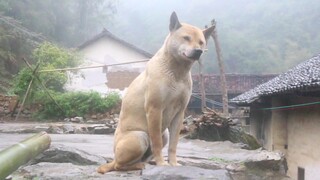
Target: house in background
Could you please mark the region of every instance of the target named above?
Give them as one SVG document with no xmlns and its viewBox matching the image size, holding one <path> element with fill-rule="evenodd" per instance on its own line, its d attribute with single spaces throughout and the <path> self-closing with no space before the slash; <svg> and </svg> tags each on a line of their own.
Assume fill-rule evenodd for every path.
<svg viewBox="0 0 320 180">
<path fill-rule="evenodd" d="M 228 98 L 230 99 L 239 95 L 251 89 L 260 84 L 268 81 L 276 76 L 275 74 L 225 74 L 226 80 Z M 221 82 L 220 75 L 216 74 L 207 74 L 203 75 L 204 81 L 204 86 L 206 97 L 206 107 L 212 108 L 217 110 L 222 109 L 222 99 Z M 198 113 L 201 112 L 201 103 L 200 80 L 200 75 L 192 75 L 193 83 L 192 97 L 191 98 L 188 107 L 188 109 Z M 229 110 L 234 109 L 230 103 Z"/>
<path fill-rule="evenodd" d="M 250 133 L 256 137 L 263 145 L 263 147 L 269 150 L 276 150 L 285 153 L 288 164 L 288 175 L 294 179 L 320 179 L 320 97 L 320 54 L 298 65 L 287 72 L 282 74 L 267 82 L 258 86 L 231 100 L 240 106 L 250 106 Z"/>
<path fill-rule="evenodd" d="M 150 59 L 153 55 L 117 37 L 108 31 L 109 30 L 104 29 L 101 33 L 95 36 L 91 39 L 85 42 L 78 47 L 78 50 L 85 58 L 83 66 L 87 66 L 106 65 L 114 64 L 125 63 Z M 101 93 L 106 93 L 113 90 L 124 90 L 124 84 L 132 81 L 145 67 L 146 62 L 141 63 L 134 63 L 118 66 L 110 66 L 107 68 L 102 68 L 83 69 L 80 71 L 80 75 L 71 78 L 71 80 L 67 88 L 69 90 L 79 90 L 84 91 L 93 90 L 97 91 Z"/>
</svg>

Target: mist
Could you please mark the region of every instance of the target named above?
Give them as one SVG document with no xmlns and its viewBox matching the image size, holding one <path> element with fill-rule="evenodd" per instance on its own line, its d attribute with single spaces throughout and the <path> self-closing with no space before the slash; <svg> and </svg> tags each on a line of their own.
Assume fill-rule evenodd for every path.
<svg viewBox="0 0 320 180">
<path fill-rule="evenodd" d="M 221 44 L 226 73 L 266 74 L 283 72 L 303 61 L 319 53 L 320 49 L 320 35 L 318 31 L 320 24 L 318 17 L 320 17 L 320 4 L 317 0 L 295 1 L 285 0 L 281 1 L 271 0 L 249 0 L 229 1 L 207 0 L 198 1 L 194 0 L 185 1 L 181 0 L 156 0 L 152 1 L 144 0 L 97 0 L 93 1 L 77 0 L 63 1 L 45 0 L 22 1 L 16 0 L 0 0 L 0 12 L 4 17 L 13 18 L 16 23 L 26 27 L 35 34 L 40 35 L 51 42 L 70 48 L 76 48 L 81 44 L 99 33 L 105 28 L 120 38 L 140 48 L 153 54 L 160 48 L 169 31 L 168 27 L 170 14 L 175 11 L 181 21 L 203 28 L 210 23 L 212 19 L 216 19 L 218 37 Z M 218 67 L 212 38 L 208 42 L 208 51 L 203 57 L 206 73 L 218 73 Z M 8 39 L 2 39 L 4 49 L 11 49 L 19 65 L 18 57 L 25 56 L 31 53 L 30 47 L 23 47 L 25 43 L 23 39 L 14 38 L 21 47 L 17 48 L 11 48 Z M 12 34 L 16 33 L 6 24 L 2 24 L 2 34 Z M 7 58 L 2 58 L 3 62 L 14 64 Z M 9 57 L 5 50 L 1 57 Z M 18 72 L 13 70 L 9 73 Z"/>
<path fill-rule="evenodd" d="M 320 49 L 320 36 L 317 30 L 320 26 L 320 22 L 317 19 L 320 15 L 318 10 L 320 5 L 316 0 L 298 1 L 291 1 L 261 0 L 255 1 L 251 0 L 229 1 L 206 0 L 200 1 L 192 0 L 187 2 L 182 0 L 172 1 L 167 0 L 161 1 L 160 0 L 152 1 L 127 0 L 127 1 L 118 1 L 117 12 L 114 17 L 111 26 L 105 27 L 120 37 L 154 54 L 158 48 L 162 45 L 165 37 L 168 33 L 168 27 L 169 17 L 172 11 L 176 12 L 181 22 L 185 22 L 202 28 L 206 25 L 210 25 L 210 20 L 215 19 L 217 23 L 217 27 L 218 37 L 222 46 L 222 51 L 226 67 L 227 73 L 280 73 L 294 66 L 298 63 L 319 53 Z M 217 73 L 218 71 L 215 52 L 212 39 L 208 43 L 209 50 L 204 60 L 207 68 L 206 72 Z"/>
</svg>

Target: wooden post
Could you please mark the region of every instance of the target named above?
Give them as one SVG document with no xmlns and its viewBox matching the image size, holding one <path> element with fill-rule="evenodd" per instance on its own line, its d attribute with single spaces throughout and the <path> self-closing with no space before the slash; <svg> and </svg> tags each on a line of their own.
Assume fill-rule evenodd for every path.
<svg viewBox="0 0 320 180">
<path fill-rule="evenodd" d="M 64 110 L 62 108 L 52 96 L 46 87 L 42 82 L 41 80 L 37 75 L 36 73 L 34 76 L 39 82 L 42 87 L 50 98 L 57 106 L 61 111 L 62 112 L 64 113 Z M 22 58 L 29 68 L 32 70 L 32 68 L 29 62 L 24 58 Z"/>
<path fill-rule="evenodd" d="M 38 63 L 35 69 L 34 69 L 32 74 L 32 78 L 29 83 L 28 87 L 23 100 L 20 106 L 17 114 L 15 118 L 15 121 L 17 121 L 23 108 L 25 102 L 29 94 L 34 78 L 36 74 L 36 72 L 39 66 L 39 65 Z M 13 112 L 14 114 L 14 111 Z"/>
<path fill-rule="evenodd" d="M 226 84 L 226 80 L 225 76 L 223 59 L 221 50 L 218 38 L 217 35 L 216 22 L 214 19 L 211 21 L 211 25 L 214 26 L 215 26 L 215 28 L 211 36 L 212 36 L 213 39 L 215 44 L 216 51 L 219 68 L 220 72 L 221 88 L 222 95 L 223 109 L 223 113 L 224 115 L 228 115 L 228 97 Z"/>
<path fill-rule="evenodd" d="M 204 112 L 206 107 L 206 100 L 205 87 L 204 83 L 203 70 L 203 63 L 202 65 L 201 59 L 198 61 L 199 65 L 199 74 L 200 82 L 199 80 L 200 85 L 198 86 L 200 86 L 201 100 L 201 111 Z"/>
</svg>

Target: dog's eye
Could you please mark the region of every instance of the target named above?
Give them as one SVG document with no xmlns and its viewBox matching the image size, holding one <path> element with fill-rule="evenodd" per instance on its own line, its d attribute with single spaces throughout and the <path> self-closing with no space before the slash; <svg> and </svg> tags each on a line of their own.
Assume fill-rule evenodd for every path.
<svg viewBox="0 0 320 180">
<path fill-rule="evenodd" d="M 199 43 L 201 46 L 205 43 L 203 41 L 199 41 Z"/>
<path fill-rule="evenodd" d="M 189 41 L 191 41 L 191 37 L 187 36 L 183 36 L 184 40 Z"/>
</svg>

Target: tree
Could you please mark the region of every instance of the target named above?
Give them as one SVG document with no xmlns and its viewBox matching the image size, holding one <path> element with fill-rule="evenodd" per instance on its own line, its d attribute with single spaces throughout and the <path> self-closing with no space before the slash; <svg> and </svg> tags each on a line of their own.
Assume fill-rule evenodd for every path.
<svg viewBox="0 0 320 180">
<path fill-rule="evenodd" d="M 82 61 L 80 56 L 76 54 L 65 49 L 59 47 L 50 43 L 44 43 L 33 51 L 33 60 L 39 64 L 39 70 L 47 70 L 61 68 L 75 67 L 81 64 Z M 64 92 L 64 86 L 68 78 L 66 72 L 55 71 L 48 73 L 40 73 L 36 74 L 47 89 L 56 92 Z M 24 67 L 15 77 L 13 87 L 13 93 L 23 97 L 25 94 L 30 81 L 31 81 L 33 72 L 29 67 Z M 31 98 L 43 89 L 37 80 L 33 85 L 33 90 L 30 96 Z M 35 67 L 35 65 L 32 66 Z"/>
<path fill-rule="evenodd" d="M 67 0 L 69 1 L 61 0 L 23 0 L 25 1 L 17 0 L 0 0 L 0 14 L 14 18 L 22 22 L 24 26 L 47 37 L 51 40 L 67 46 L 75 46 L 82 42 L 87 38 L 100 31 L 106 24 L 110 23 L 111 18 L 116 11 L 116 1 L 108 0 L 94 0 L 90 1 L 86 0 Z"/>
</svg>

